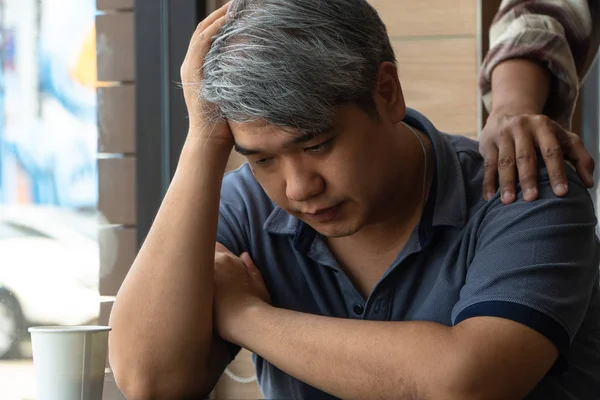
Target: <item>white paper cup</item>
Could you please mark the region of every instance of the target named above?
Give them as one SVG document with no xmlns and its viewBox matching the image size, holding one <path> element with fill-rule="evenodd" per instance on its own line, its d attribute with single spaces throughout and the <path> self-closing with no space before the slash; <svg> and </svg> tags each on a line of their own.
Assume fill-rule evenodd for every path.
<svg viewBox="0 0 600 400">
<path fill-rule="evenodd" d="M 32 350 L 36 381 L 36 400 L 101 400 L 102 396 L 108 343 L 108 334 L 111 328 L 107 326 L 50 326 L 28 328 L 31 333 Z"/>
</svg>

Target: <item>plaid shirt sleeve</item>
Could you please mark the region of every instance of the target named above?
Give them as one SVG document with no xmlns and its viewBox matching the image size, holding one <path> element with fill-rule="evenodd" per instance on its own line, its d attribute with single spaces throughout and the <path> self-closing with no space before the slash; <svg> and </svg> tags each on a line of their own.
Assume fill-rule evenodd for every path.
<svg viewBox="0 0 600 400">
<path fill-rule="evenodd" d="M 479 81 L 479 85 L 486 108 L 491 111 L 491 74 L 495 66 L 505 60 L 515 58 L 528 58 L 540 63 L 548 69 L 553 77 L 549 99 L 545 110 L 546 114 L 564 127 L 570 129 L 572 116 L 579 92 L 579 88 L 597 53 L 600 41 L 600 0 L 503 0 L 490 29 L 490 49 L 481 67 Z"/>
</svg>

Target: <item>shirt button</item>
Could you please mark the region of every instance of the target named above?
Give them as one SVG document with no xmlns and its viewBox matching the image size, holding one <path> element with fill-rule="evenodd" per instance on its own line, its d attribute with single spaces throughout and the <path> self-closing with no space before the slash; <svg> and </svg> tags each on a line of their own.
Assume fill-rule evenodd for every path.
<svg viewBox="0 0 600 400">
<path fill-rule="evenodd" d="M 364 311 L 364 307 L 362 305 L 358 304 L 355 304 L 353 308 L 354 313 L 358 315 L 362 315 Z"/>
</svg>

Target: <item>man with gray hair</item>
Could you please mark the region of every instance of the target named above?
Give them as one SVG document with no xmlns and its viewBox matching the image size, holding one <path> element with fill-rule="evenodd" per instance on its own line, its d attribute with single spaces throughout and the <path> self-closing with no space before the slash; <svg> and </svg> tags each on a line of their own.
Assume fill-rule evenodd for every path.
<svg viewBox="0 0 600 400">
<path fill-rule="evenodd" d="M 576 173 L 568 168 L 569 193 L 559 199 L 553 194 L 546 168 L 539 165 L 538 201 L 526 202 L 519 190 L 514 204 L 502 205 L 499 192 L 489 201 L 482 200 L 483 162 L 474 140 L 440 133 L 426 117 L 405 106 L 393 52 L 383 22 L 366 0 L 237 0 L 216 11 L 197 27 L 181 71 L 191 124 L 175 176 L 148 235 L 116 299 L 111 317 L 110 360 L 119 387 L 130 399 L 182 399 L 206 397 L 241 346 L 254 352 L 258 381 L 266 399 L 396 398 L 401 399 L 597 399 L 600 389 L 600 297 L 598 290 L 598 245 L 594 232 L 596 220 L 591 199 Z M 249 162 L 236 171 L 223 174 L 232 147 L 247 157 Z"/>
</svg>

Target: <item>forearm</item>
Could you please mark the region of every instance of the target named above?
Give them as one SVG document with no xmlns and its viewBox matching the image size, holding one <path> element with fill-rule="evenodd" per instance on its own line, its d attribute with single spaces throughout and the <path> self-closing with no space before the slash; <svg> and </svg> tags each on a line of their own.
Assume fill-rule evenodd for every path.
<svg viewBox="0 0 600 400">
<path fill-rule="evenodd" d="M 153 386 L 165 381 L 174 386 L 198 383 L 207 366 L 213 332 L 212 319 L 214 256 L 221 182 L 229 151 L 224 148 L 188 141 L 184 147 L 176 173 L 146 239 L 137 256 L 118 294 L 111 315 L 110 357 L 112 366 L 120 386 L 127 386 L 129 381 L 136 385 Z"/>
<path fill-rule="evenodd" d="M 256 353 L 289 375 L 340 398 L 353 399 L 375 398 L 398 399 L 440 399 L 465 398 L 459 386 L 461 382 L 453 377 L 461 374 L 457 354 L 460 348 L 450 327 L 428 322 L 388 322 L 353 320 L 322 317 L 269 307 L 253 310 L 253 317 L 238 330 L 244 334 L 239 344 Z"/>
<path fill-rule="evenodd" d="M 483 101 L 488 110 L 495 108 L 492 89 L 492 73 L 500 63 L 510 60 L 530 60 L 539 63 L 550 75 L 550 94 L 544 103 L 544 113 L 566 129 L 570 129 L 572 115 L 582 80 L 590 66 L 600 40 L 600 33 L 596 25 L 598 10 L 595 1 L 577 0 L 566 1 L 536 0 L 504 0 L 495 17 L 489 32 L 489 51 L 483 61 L 480 72 L 479 83 Z"/>
<path fill-rule="evenodd" d="M 542 114 L 548 98 L 550 88 L 551 78 L 549 72 L 542 66 L 532 61 L 525 59 L 511 59 L 500 63 L 494 69 L 492 73 L 492 108 L 491 113 L 505 113 L 510 115 L 529 114 Z"/>
</svg>

